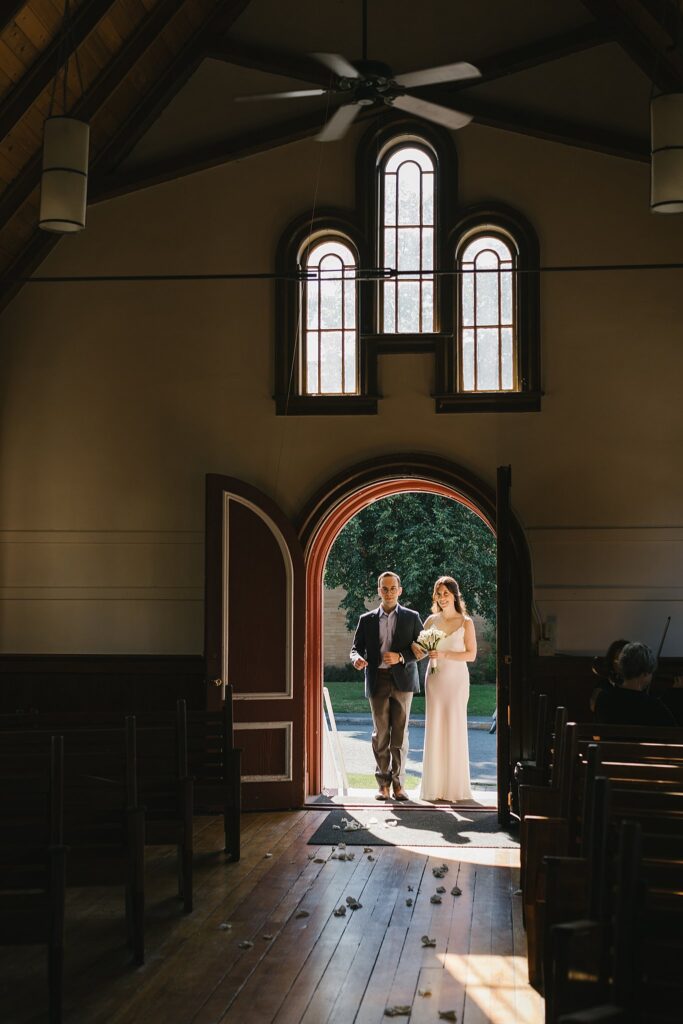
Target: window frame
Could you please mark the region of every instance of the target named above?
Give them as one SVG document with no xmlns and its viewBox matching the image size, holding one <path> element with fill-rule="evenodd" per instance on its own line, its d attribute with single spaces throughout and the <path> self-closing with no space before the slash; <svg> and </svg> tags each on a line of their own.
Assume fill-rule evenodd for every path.
<svg viewBox="0 0 683 1024">
<path fill-rule="evenodd" d="M 381 355 L 428 353 L 434 356 L 434 400 L 436 413 L 540 411 L 542 393 L 540 385 L 540 263 L 538 238 L 528 221 L 513 208 L 494 202 L 458 207 L 458 164 L 452 133 L 428 123 L 396 115 L 381 127 L 372 127 L 359 141 L 356 159 L 356 205 L 352 211 L 329 208 L 297 217 L 282 234 L 276 254 L 275 399 L 277 415 L 376 415 L 379 401 L 378 362 Z M 519 273 L 514 276 L 517 323 L 516 378 L 522 387 L 516 391 L 468 392 L 460 390 L 460 282 L 457 273 L 436 275 L 434 286 L 434 332 L 388 334 L 379 330 L 382 305 L 379 258 L 382 251 L 383 207 L 382 167 L 394 149 L 413 144 L 426 150 L 434 163 L 434 269 L 454 268 L 460 242 L 485 225 L 497 226 L 517 248 Z M 302 393 L 304 321 L 300 319 L 301 283 L 296 274 L 301 253 L 326 235 L 341 239 L 356 255 L 364 274 L 357 283 L 358 394 L 310 395 Z"/>
<path fill-rule="evenodd" d="M 519 385 L 518 390 L 477 392 L 461 391 L 462 367 L 461 336 L 462 327 L 460 278 L 457 274 L 448 278 L 452 282 L 453 342 L 441 382 L 442 390 L 435 396 L 437 412 L 476 412 L 541 411 L 540 369 L 539 245 L 536 235 L 528 221 L 516 211 L 504 205 L 488 203 L 462 210 L 449 239 L 450 265 L 456 270 L 458 255 L 464 245 L 479 234 L 499 235 L 508 246 L 511 241 L 517 252 L 516 271 L 513 277 L 513 305 L 516 320 L 513 344 L 515 359 L 514 375 Z"/>
</svg>

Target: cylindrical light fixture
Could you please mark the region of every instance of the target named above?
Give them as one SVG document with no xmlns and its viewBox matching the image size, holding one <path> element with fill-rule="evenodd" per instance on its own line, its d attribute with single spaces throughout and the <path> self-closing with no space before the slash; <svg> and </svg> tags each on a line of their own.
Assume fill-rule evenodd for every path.
<svg viewBox="0 0 683 1024">
<path fill-rule="evenodd" d="M 43 159 L 39 227 L 52 232 L 67 233 L 82 230 L 85 226 L 87 198 L 88 151 L 89 145 L 89 124 L 75 118 L 66 116 L 49 116 L 44 124 Z"/>
<path fill-rule="evenodd" d="M 683 213 L 683 93 L 668 93 L 654 97 L 651 101 L 651 197 L 650 206 L 653 211 L 664 213 Z"/>
</svg>

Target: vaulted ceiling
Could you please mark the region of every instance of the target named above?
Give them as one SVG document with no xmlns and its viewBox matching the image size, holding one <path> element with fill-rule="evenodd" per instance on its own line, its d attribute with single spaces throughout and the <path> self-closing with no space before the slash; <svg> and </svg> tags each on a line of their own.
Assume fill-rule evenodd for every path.
<svg viewBox="0 0 683 1024">
<path fill-rule="evenodd" d="M 54 79 L 67 51 L 78 56 L 69 62 L 68 95 L 71 112 L 91 124 L 89 203 L 315 135 L 338 101 L 332 96 L 236 104 L 235 97 L 318 85 L 329 89 L 331 73 L 307 55 L 319 51 L 340 53 L 353 60 L 362 52 L 361 0 L 70 0 L 70 33 L 62 35 L 63 0 L 5 0 L 0 17 L 0 306 L 6 303 L 60 238 L 38 230 L 42 124 L 49 111 Z M 481 79 L 418 89 L 423 98 L 473 114 L 474 122 L 641 161 L 649 160 L 649 101 L 653 86 L 659 91 L 683 91 L 683 23 L 677 0 L 403 0 L 368 0 L 367 51 L 399 73 L 464 60 L 479 66 Z M 361 117 L 378 117 L 377 108 L 367 107 Z"/>
</svg>

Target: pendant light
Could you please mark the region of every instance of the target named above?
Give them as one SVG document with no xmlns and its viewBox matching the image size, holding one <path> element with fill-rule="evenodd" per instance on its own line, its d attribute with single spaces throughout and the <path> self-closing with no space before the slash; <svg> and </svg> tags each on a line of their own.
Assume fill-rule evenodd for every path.
<svg viewBox="0 0 683 1024">
<path fill-rule="evenodd" d="M 67 111 L 67 87 L 71 30 L 69 0 L 65 0 L 62 40 L 64 55 L 62 73 L 62 113 L 57 112 L 58 79 L 60 74 L 58 69 L 54 79 L 48 116 L 44 124 L 43 149 L 39 227 L 44 230 L 59 233 L 70 233 L 82 230 L 85 226 L 86 215 L 89 137 L 89 124 L 69 115 Z M 74 46 L 74 58 L 82 95 L 84 90 L 77 51 Z"/>
<path fill-rule="evenodd" d="M 650 106 L 651 118 L 651 195 L 650 207 L 653 211 L 661 213 L 683 213 L 683 93 L 664 93 L 652 98 Z"/>
</svg>

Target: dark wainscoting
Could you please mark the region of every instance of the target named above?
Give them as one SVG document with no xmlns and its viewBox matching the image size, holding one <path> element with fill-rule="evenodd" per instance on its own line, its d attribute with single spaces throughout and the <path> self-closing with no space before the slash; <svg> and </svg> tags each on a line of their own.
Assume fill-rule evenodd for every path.
<svg viewBox="0 0 683 1024">
<path fill-rule="evenodd" d="M 537 694 L 544 693 L 548 694 L 550 710 L 559 705 L 567 707 L 569 721 L 590 721 L 589 698 L 599 681 L 592 672 L 593 656 L 565 655 L 558 654 L 551 657 L 531 657 L 529 665 L 529 681 L 531 688 L 531 708 L 535 708 Z M 660 658 L 658 671 L 653 681 L 651 691 L 659 696 L 671 685 L 673 675 L 683 675 L 683 658 Z"/>
<path fill-rule="evenodd" d="M 178 698 L 185 698 L 189 709 L 202 710 L 206 708 L 206 691 L 204 661 L 203 656 L 109 655 L 6 655 L 0 655 L 0 713 L 10 713 L 17 710 L 58 711 L 81 711 L 85 710 L 133 712 L 146 710 L 173 709 Z"/>
</svg>

